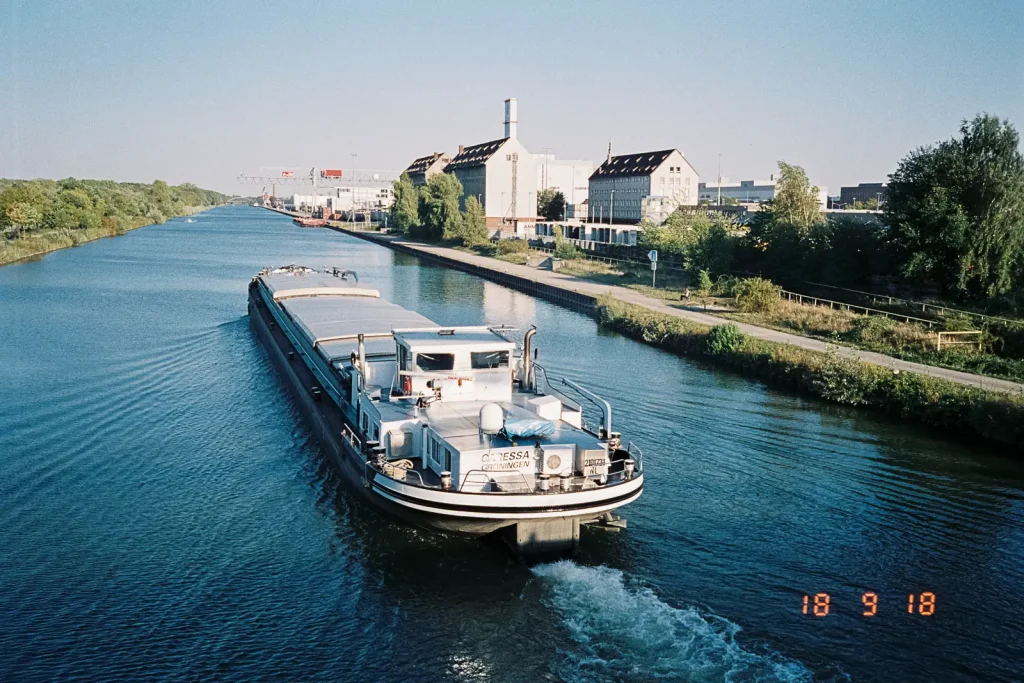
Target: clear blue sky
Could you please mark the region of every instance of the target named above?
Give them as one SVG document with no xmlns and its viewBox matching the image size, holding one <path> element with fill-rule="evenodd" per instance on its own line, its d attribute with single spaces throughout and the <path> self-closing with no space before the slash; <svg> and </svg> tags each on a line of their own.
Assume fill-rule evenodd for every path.
<svg viewBox="0 0 1024 683">
<path fill-rule="evenodd" d="M 734 180 L 767 177 L 780 159 L 805 166 L 812 180 L 837 193 L 839 185 L 883 180 L 907 150 L 954 135 L 960 120 L 986 110 L 1024 127 L 1024 4 L 1021 0 L 861 2 L 344 2 L 181 2 L 0 0 L 0 177 L 98 177 L 149 182 L 158 178 L 247 194 L 254 189 L 235 183 L 236 174 L 271 165 L 350 167 L 353 152 L 360 168 L 402 168 L 416 156 L 501 137 L 502 99 L 519 97 L 519 137 L 532 152 L 549 146 L 559 157 L 602 159 L 610 136 L 616 153 L 678 147 L 706 180 L 714 180 L 721 152 L 724 175 Z"/>
</svg>

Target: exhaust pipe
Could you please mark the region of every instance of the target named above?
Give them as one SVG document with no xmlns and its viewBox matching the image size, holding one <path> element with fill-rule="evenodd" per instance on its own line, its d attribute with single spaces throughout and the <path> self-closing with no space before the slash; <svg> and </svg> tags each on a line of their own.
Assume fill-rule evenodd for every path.
<svg viewBox="0 0 1024 683">
<path fill-rule="evenodd" d="M 531 390 L 535 389 L 534 383 L 531 377 L 532 367 L 532 339 L 537 330 L 536 326 L 531 326 L 531 329 L 526 332 L 524 336 L 523 349 L 523 383 L 524 389 Z"/>
<path fill-rule="evenodd" d="M 364 338 L 364 334 L 358 334 L 358 358 L 360 377 L 360 389 L 361 391 L 365 389 L 366 381 L 366 359 Z"/>
</svg>

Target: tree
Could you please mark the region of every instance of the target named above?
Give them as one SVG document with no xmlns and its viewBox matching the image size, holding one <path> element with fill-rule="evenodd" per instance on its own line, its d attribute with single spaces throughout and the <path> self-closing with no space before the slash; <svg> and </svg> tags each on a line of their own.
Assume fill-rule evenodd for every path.
<svg viewBox="0 0 1024 683">
<path fill-rule="evenodd" d="M 963 296 L 998 296 L 1024 281 L 1024 158 L 1019 149 L 1019 134 L 1009 122 L 984 114 L 961 124 L 959 137 L 913 151 L 902 160 L 890 179 L 884 214 L 904 274 L 915 278 L 936 280 L 949 292 Z"/>
<path fill-rule="evenodd" d="M 538 214 L 549 220 L 562 220 L 565 215 L 566 202 L 563 193 L 554 189 L 544 189 L 538 195 L 538 201 L 537 210 Z"/>
<path fill-rule="evenodd" d="M 421 190 L 419 209 L 420 224 L 417 234 L 430 240 L 455 239 L 460 234 L 462 219 L 459 207 L 459 200 L 463 190 L 462 185 L 454 175 L 446 173 L 439 173 L 430 177 Z"/>
<path fill-rule="evenodd" d="M 781 223 L 794 226 L 801 231 L 805 231 L 821 221 L 821 208 L 818 196 L 820 188 L 811 186 L 805 171 L 802 167 L 779 161 L 779 178 L 776 184 L 775 196 L 770 209 L 774 215 L 775 220 Z"/>
<path fill-rule="evenodd" d="M 419 191 L 412 183 L 407 173 L 402 173 L 399 179 L 393 183 L 395 197 L 390 212 L 391 223 L 394 230 L 401 234 L 405 234 L 416 231 L 420 224 L 419 211 Z"/>
<path fill-rule="evenodd" d="M 704 269 L 719 273 L 729 270 L 731 266 L 734 239 L 730 234 L 738 228 L 733 221 L 721 215 L 709 215 L 678 210 L 673 212 L 663 225 L 657 226 L 646 220 L 641 223 L 639 245 L 644 249 L 657 249 L 661 254 L 678 256 L 686 269 L 693 271 Z"/>
<path fill-rule="evenodd" d="M 465 200 L 465 211 L 462 216 L 462 232 L 460 239 L 464 245 L 471 246 L 486 242 L 488 238 L 488 231 L 486 225 L 486 217 L 484 209 L 476 197 L 471 196 Z"/>
<path fill-rule="evenodd" d="M 9 205 L 6 210 L 6 214 L 11 225 L 15 227 L 18 237 L 22 236 L 25 230 L 31 231 L 39 224 L 41 217 L 41 213 L 38 208 L 28 203 L 22 202 Z"/>
</svg>

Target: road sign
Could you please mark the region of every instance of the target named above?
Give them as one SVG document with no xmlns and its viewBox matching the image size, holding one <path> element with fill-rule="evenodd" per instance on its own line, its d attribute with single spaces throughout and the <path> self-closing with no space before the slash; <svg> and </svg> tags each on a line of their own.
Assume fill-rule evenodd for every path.
<svg viewBox="0 0 1024 683">
<path fill-rule="evenodd" d="M 651 269 L 652 271 L 656 271 L 657 269 L 657 263 L 656 261 L 652 261 L 651 264 Z"/>
<path fill-rule="evenodd" d="M 658 257 L 658 253 L 657 250 L 651 250 L 648 254 L 649 261 L 656 262 Z"/>
</svg>

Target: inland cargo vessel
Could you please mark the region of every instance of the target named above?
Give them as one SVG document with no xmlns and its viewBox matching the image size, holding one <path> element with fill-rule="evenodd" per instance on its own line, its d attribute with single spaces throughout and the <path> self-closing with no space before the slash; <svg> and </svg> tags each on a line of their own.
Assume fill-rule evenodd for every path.
<svg viewBox="0 0 1024 683">
<path fill-rule="evenodd" d="M 523 556 L 571 553 L 578 546 L 581 525 L 625 526 L 613 511 L 641 496 L 644 480 L 642 453 L 612 430 L 611 405 L 585 388 L 566 379 L 556 388 L 531 352 L 534 327 L 519 341 L 511 327 L 446 327 L 379 297 L 378 291 L 360 286 L 353 271 L 286 266 L 263 271 L 252 279 L 249 292 L 249 319 L 333 466 L 370 504 L 407 523 L 439 532 L 501 537 Z M 592 411 L 596 426 L 587 425 Z"/>
</svg>

